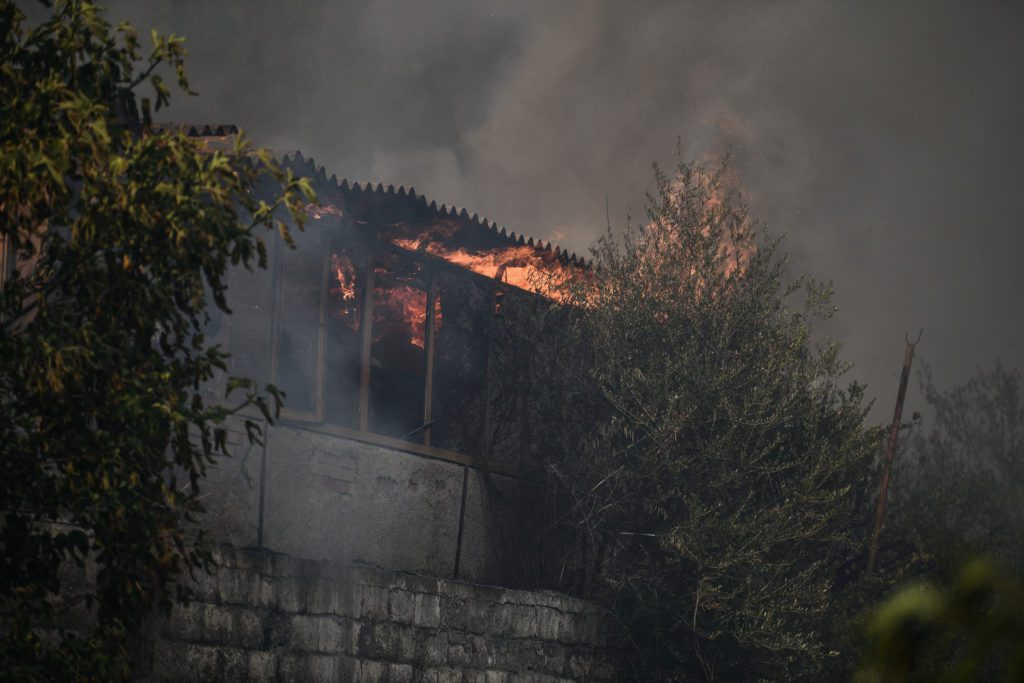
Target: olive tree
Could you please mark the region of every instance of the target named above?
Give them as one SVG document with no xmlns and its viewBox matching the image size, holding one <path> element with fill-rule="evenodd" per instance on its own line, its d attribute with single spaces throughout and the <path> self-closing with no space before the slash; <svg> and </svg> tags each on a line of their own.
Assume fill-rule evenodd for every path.
<svg viewBox="0 0 1024 683">
<path fill-rule="evenodd" d="M 213 307 L 226 312 L 225 275 L 229 266 L 264 266 L 266 252 L 261 234 L 268 228 L 288 237 L 285 218 L 301 222 L 301 208 L 312 196 L 308 185 L 281 171 L 265 151 L 250 150 L 241 136 L 231 152 L 211 152 L 182 134 L 153 132 L 149 112 L 168 104 L 170 91 L 160 75 L 169 71 L 187 92 L 182 38 L 152 34 L 152 48 L 144 52 L 130 25 L 111 26 L 96 6 L 83 0 L 47 2 L 47 17 L 31 26 L 14 1 L 0 3 L 0 241 L 19 266 L 6 272 L 0 299 L 0 677 L 20 680 L 115 679 L 128 676 L 127 646 L 149 608 L 188 596 L 179 575 L 206 566 L 210 555 L 186 528 L 200 511 L 198 496 L 205 469 L 225 447 L 224 419 L 241 405 L 256 405 L 269 417 L 278 402 L 246 380 L 229 381 L 234 403 L 205 401 L 200 388 L 225 367 L 225 353 L 209 344 L 202 331 Z M 94 575 L 82 594 L 70 594 L 61 571 L 89 566 Z M 64 629 L 66 610 L 75 602 L 87 607 L 92 623 L 84 632 Z M 262 183 L 277 188 L 269 195 L 252 191 Z M 139 87 L 152 88 L 152 99 L 137 97 Z"/>
<path fill-rule="evenodd" d="M 640 680 L 746 680 L 818 677 L 840 656 L 827 641 L 838 611 L 834 580 L 839 567 L 863 550 L 865 510 L 862 484 L 877 442 L 877 432 L 864 427 L 865 407 L 859 385 L 842 386 L 838 342 L 816 340 L 811 321 L 832 314 L 828 287 L 808 279 L 790 277 L 777 240 L 762 240 L 739 198 L 725 186 L 725 166 L 709 170 L 682 160 L 670 175 L 656 169 L 656 193 L 649 195 L 645 220 L 617 235 L 610 230 L 595 246 L 590 273 L 563 286 L 552 309 L 576 341 L 573 345 L 531 336 L 546 376 L 559 378 L 534 384 L 532 402 L 548 405 L 550 428 L 542 431 L 548 451 L 548 474 L 562 492 L 556 524 L 561 539 L 571 530 L 563 575 L 585 576 L 573 584 L 613 604 L 630 651 L 625 672 Z"/>
</svg>

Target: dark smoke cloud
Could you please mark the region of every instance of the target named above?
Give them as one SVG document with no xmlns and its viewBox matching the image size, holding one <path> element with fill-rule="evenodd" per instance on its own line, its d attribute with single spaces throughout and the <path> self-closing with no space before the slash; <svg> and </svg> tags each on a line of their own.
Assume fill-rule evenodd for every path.
<svg viewBox="0 0 1024 683">
<path fill-rule="evenodd" d="M 882 421 L 891 413 L 905 330 L 926 329 L 919 351 L 943 381 L 962 381 L 975 365 L 1001 355 L 1009 365 L 1022 365 L 1022 245 L 1024 130 L 1022 7 L 1012 3 L 770 2 L 394 2 L 226 0 L 215 2 L 146 2 L 110 1 L 110 17 L 188 36 L 190 76 L 200 98 L 177 97 L 166 120 L 239 123 L 262 145 L 303 151 L 342 177 L 412 185 L 429 196 L 582 252 L 605 225 L 605 192 L 613 225 L 623 225 L 628 210 L 640 215 L 654 160 L 671 165 L 677 135 L 691 157 L 730 149 L 753 209 L 775 232 L 786 232 L 795 270 L 835 282 L 839 313 L 828 329 L 844 341 L 857 378 L 880 400 L 872 416 Z"/>
</svg>

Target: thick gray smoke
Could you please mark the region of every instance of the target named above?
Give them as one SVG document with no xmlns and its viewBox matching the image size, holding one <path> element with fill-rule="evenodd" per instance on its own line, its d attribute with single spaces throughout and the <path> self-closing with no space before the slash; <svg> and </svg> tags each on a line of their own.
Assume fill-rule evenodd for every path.
<svg viewBox="0 0 1024 683">
<path fill-rule="evenodd" d="M 1002 356 L 1008 365 L 1022 365 L 1020 294 L 1024 289 L 1020 224 L 1024 213 L 1024 90 L 1020 86 L 1024 44 L 1019 38 L 1024 6 L 1009 3 L 639 2 L 397 2 L 222 0 L 211 2 L 110 0 L 110 17 L 187 36 L 192 84 L 200 98 L 177 97 L 165 120 L 239 123 L 259 144 L 302 151 L 342 177 L 410 185 L 440 202 L 462 206 L 518 231 L 559 242 L 581 253 L 605 225 L 605 192 L 613 226 L 641 213 L 652 160 L 671 164 L 677 135 L 692 157 L 731 148 L 754 211 L 775 232 L 786 232 L 795 270 L 835 282 L 839 312 L 829 331 L 842 339 L 856 368 L 851 377 L 868 383 L 878 421 L 890 416 L 906 330 L 926 329 L 919 355 L 931 363 L 940 382 L 962 381 L 975 365 Z"/>
</svg>

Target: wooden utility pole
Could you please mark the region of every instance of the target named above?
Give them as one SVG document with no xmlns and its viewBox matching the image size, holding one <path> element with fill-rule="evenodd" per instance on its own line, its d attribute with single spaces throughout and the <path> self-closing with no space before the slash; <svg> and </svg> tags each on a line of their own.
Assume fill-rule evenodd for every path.
<svg viewBox="0 0 1024 683">
<path fill-rule="evenodd" d="M 870 544 L 868 564 L 866 573 L 869 577 L 873 573 L 876 560 L 879 537 L 884 515 L 892 465 L 900 427 L 902 412 L 914 351 L 921 338 L 921 331 L 914 343 L 905 336 L 906 347 L 904 361 L 886 455 L 880 492 L 877 504 L 873 531 Z"/>
<path fill-rule="evenodd" d="M 0 292 L 3 292 L 7 279 L 13 270 L 14 260 L 13 239 L 9 240 L 8 236 L 4 235 L 0 235 Z"/>
</svg>

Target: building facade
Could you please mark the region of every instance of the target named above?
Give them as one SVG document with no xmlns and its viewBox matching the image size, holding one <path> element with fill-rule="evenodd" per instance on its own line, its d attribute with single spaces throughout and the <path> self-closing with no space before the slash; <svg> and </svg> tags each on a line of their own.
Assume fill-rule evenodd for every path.
<svg viewBox="0 0 1024 683">
<path fill-rule="evenodd" d="M 531 409 L 523 359 L 530 351 L 507 335 L 508 312 L 545 304 L 555 285 L 586 266 L 577 256 L 507 231 L 464 211 L 437 205 L 411 189 L 355 184 L 327 176 L 326 171 L 298 153 L 282 158 L 282 166 L 311 179 L 317 196 L 303 230 L 292 230 L 293 247 L 278 239 L 268 240 L 268 269 L 232 271 L 227 294 L 233 312 L 214 321 L 209 334 L 231 354 L 230 374 L 276 385 L 287 395 L 280 421 L 266 429 L 264 446 L 249 445 L 240 419 L 232 428 L 233 457 L 217 463 L 206 482 L 208 525 L 218 539 L 238 547 L 258 547 L 303 558 L 362 563 L 443 578 L 462 578 L 492 584 L 529 584 L 523 554 L 537 549 L 523 533 L 535 519 L 545 493 L 537 484 L 536 465 L 543 441 L 530 435 Z M 221 395 L 224 386 L 212 386 L 211 395 Z"/>
</svg>

